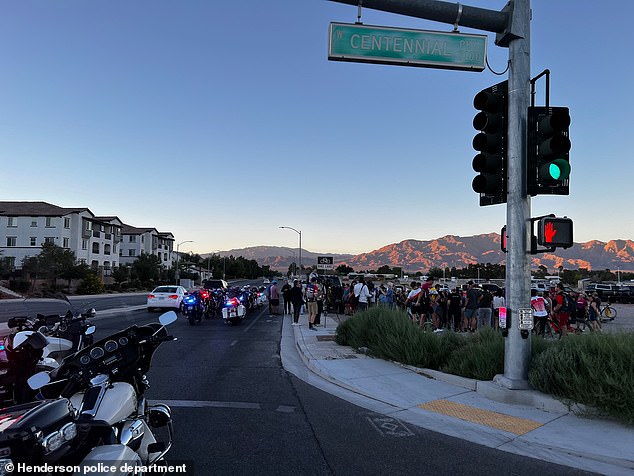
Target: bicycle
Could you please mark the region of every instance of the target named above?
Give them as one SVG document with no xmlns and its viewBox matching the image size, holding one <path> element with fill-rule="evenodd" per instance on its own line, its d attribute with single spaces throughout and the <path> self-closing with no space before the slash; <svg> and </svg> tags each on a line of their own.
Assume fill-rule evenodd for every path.
<svg viewBox="0 0 634 476">
<path fill-rule="evenodd" d="M 533 333 L 542 338 L 549 341 L 553 341 L 561 339 L 562 335 L 562 330 L 560 325 L 558 321 L 550 316 L 548 316 L 544 321 L 538 319 L 536 324 L 533 329 Z M 543 321 L 543 332 L 542 333 L 540 327 Z"/>
<path fill-rule="evenodd" d="M 608 301 L 606 305 L 601 307 L 600 310 L 600 318 L 602 322 L 612 321 L 616 318 L 617 314 L 617 312 L 615 308 L 614 309 Z"/>
</svg>

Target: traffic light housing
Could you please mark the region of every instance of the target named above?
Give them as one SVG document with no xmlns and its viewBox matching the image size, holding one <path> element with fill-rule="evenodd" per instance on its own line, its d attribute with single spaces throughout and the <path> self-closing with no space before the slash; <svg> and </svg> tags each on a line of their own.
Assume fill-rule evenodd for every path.
<svg viewBox="0 0 634 476">
<path fill-rule="evenodd" d="M 527 193 L 532 196 L 540 194 L 569 195 L 569 179 L 571 170 L 569 153 L 571 146 L 569 135 L 570 118 L 569 109 L 565 107 L 540 107 L 530 106 L 528 110 L 527 163 Z"/>
<path fill-rule="evenodd" d="M 472 165 L 473 169 L 479 173 L 472 181 L 472 187 L 474 191 L 480 194 L 480 206 L 506 203 L 507 185 L 507 148 L 508 82 L 504 81 L 481 91 L 474 97 L 474 107 L 479 111 L 473 120 L 473 127 L 480 132 L 473 138 L 473 148 L 479 153 L 473 158 Z"/>
<path fill-rule="evenodd" d="M 537 240 L 538 244 L 552 249 L 557 247 L 568 248 L 573 246 L 573 223 L 571 219 L 564 217 L 546 216 L 540 218 L 538 222 L 538 233 Z"/>
</svg>

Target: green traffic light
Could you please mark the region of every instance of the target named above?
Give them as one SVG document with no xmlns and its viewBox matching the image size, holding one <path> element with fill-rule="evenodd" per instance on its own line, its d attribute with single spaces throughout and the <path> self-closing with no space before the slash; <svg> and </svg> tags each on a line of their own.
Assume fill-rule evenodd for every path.
<svg viewBox="0 0 634 476">
<path fill-rule="evenodd" d="M 555 180 L 565 180 L 569 178 L 571 169 L 569 162 L 564 159 L 557 159 L 549 164 L 549 172 L 551 177 Z"/>
</svg>

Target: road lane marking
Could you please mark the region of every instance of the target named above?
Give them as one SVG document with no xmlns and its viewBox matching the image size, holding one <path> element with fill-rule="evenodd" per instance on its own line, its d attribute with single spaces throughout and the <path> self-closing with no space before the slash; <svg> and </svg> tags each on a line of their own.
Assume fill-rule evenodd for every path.
<svg viewBox="0 0 634 476">
<path fill-rule="evenodd" d="M 162 403 L 171 407 L 186 408 L 221 408 L 244 409 L 257 410 L 272 409 L 272 405 L 268 404 L 265 409 L 260 403 L 242 402 L 212 401 L 184 400 L 150 400 L 147 402 L 151 405 Z M 295 406 L 283 405 L 278 405 L 274 410 L 275 412 L 284 413 L 294 413 L 296 408 Z"/>
</svg>

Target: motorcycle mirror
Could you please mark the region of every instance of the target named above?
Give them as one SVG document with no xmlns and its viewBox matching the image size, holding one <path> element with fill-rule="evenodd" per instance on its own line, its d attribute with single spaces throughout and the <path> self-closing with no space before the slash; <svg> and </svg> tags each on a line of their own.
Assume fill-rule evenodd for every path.
<svg viewBox="0 0 634 476">
<path fill-rule="evenodd" d="M 46 385 L 50 382 L 50 377 L 47 372 L 38 372 L 30 377 L 27 381 L 28 384 L 31 389 L 36 390 L 41 388 Z"/>
<path fill-rule="evenodd" d="M 85 317 L 95 317 L 96 315 L 96 310 L 95 308 L 91 308 L 85 313 Z"/>
<path fill-rule="evenodd" d="M 96 326 L 92 325 L 93 326 L 89 326 L 84 333 L 86 335 L 90 335 L 94 334 L 96 330 Z"/>
<path fill-rule="evenodd" d="M 173 311 L 168 311 L 160 316 L 159 319 L 160 323 L 164 326 L 171 324 L 177 320 L 177 316 L 175 312 Z"/>
</svg>

